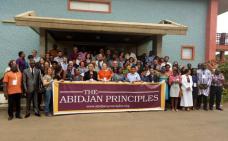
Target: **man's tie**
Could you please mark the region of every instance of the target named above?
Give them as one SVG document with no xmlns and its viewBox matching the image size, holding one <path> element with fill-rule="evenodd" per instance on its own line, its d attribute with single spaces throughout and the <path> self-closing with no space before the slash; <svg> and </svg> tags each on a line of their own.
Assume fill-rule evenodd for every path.
<svg viewBox="0 0 228 141">
<path fill-rule="evenodd" d="M 32 75 L 34 78 L 34 69 L 32 67 Z"/>
</svg>

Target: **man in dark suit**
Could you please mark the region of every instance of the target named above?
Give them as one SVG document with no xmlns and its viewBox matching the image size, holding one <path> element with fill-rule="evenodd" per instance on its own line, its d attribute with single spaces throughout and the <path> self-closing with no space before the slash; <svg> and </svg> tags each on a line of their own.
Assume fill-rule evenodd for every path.
<svg viewBox="0 0 228 141">
<path fill-rule="evenodd" d="M 38 92 L 40 87 L 41 79 L 41 75 L 40 70 L 35 68 L 35 61 L 33 60 L 30 61 L 30 66 L 29 68 L 24 70 L 23 75 L 23 83 L 24 89 L 26 93 L 27 100 L 26 101 L 26 113 L 25 118 L 28 118 L 30 115 L 30 111 L 31 103 L 33 100 L 34 107 L 34 111 L 36 116 L 40 116 L 40 114 L 38 106 Z"/>
</svg>

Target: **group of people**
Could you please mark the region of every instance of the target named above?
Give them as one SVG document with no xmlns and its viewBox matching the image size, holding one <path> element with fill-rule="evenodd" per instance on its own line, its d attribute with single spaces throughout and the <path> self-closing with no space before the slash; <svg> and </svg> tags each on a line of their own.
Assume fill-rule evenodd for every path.
<svg viewBox="0 0 228 141">
<path fill-rule="evenodd" d="M 199 110 L 201 108 L 201 104 L 203 101 L 203 109 L 208 111 L 208 97 L 210 97 L 209 104 L 209 109 L 213 110 L 215 98 L 216 98 L 216 110 L 223 110 L 220 106 L 224 80 L 223 74 L 217 69 L 209 70 L 206 64 L 199 64 L 197 68 L 192 68 L 191 64 L 187 64 L 187 66 L 182 66 L 176 61 L 171 64 L 168 56 L 163 57 L 155 56 L 152 50 L 148 55 L 136 56 L 136 54 L 132 52 L 119 52 L 115 50 L 109 50 L 100 49 L 98 54 L 79 50 L 77 46 L 74 46 L 70 55 L 66 56 L 62 51 L 58 49 L 57 45 L 54 45 L 52 50 L 49 50 L 44 57 L 40 57 L 35 49 L 31 52 L 33 53 L 27 57 L 23 51 L 18 52 L 18 59 L 10 61 L 4 75 L 4 92 L 5 96 L 8 100 L 8 110 L 9 120 L 14 119 L 14 103 L 16 108 L 16 113 L 15 117 L 21 119 L 20 104 L 21 97 L 24 93 L 26 97 L 26 111 L 25 118 L 30 118 L 31 104 L 33 104 L 32 108 L 36 116 L 40 116 L 40 111 L 44 110 L 46 116 L 52 116 L 52 83 L 54 80 L 61 81 L 102 81 L 106 82 L 111 81 L 117 82 L 124 81 L 132 83 L 139 82 L 166 82 L 166 88 L 165 94 L 166 100 L 166 110 L 169 106 L 172 111 L 178 111 L 178 109 L 184 109 L 188 111 L 195 109 Z M 42 109 L 41 103 L 44 102 L 45 107 Z"/>
</svg>

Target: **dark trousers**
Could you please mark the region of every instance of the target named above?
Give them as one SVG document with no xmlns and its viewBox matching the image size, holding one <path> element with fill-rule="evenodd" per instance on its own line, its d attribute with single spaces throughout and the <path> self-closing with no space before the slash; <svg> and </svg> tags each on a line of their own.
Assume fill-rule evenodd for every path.
<svg viewBox="0 0 228 141">
<path fill-rule="evenodd" d="M 26 106 L 26 114 L 30 114 L 31 104 L 33 101 L 33 105 L 34 111 L 35 113 L 39 113 L 38 102 L 38 96 L 37 92 L 34 91 L 30 93 L 27 93 Z"/>
<path fill-rule="evenodd" d="M 193 97 L 193 107 L 196 108 L 197 108 L 197 104 L 198 94 L 198 88 L 197 87 L 193 87 L 193 93 L 192 91 Z"/>
<path fill-rule="evenodd" d="M 38 107 L 40 111 L 41 109 L 41 105 L 43 98 L 43 93 L 38 93 Z"/>
<path fill-rule="evenodd" d="M 203 95 L 199 95 L 197 99 L 197 109 L 200 109 L 201 108 L 202 100 L 203 102 L 203 108 L 205 109 L 209 109 L 207 108 L 208 106 L 207 107 L 208 103 L 207 101 L 209 100 L 207 100 L 208 96 Z"/>
<path fill-rule="evenodd" d="M 213 107 L 215 99 L 216 97 L 216 108 L 220 108 L 222 94 L 223 88 L 220 86 L 211 86 L 210 95 L 210 102 L 209 106 L 212 110 L 213 108 Z"/>
<path fill-rule="evenodd" d="M 15 103 L 16 111 L 16 117 L 19 117 L 20 116 L 21 106 L 21 100 L 20 102 L 21 98 L 21 94 L 19 93 L 15 94 L 12 94 L 8 95 L 8 113 L 9 117 L 13 117 L 14 116 L 13 113 L 14 105 Z"/>
</svg>

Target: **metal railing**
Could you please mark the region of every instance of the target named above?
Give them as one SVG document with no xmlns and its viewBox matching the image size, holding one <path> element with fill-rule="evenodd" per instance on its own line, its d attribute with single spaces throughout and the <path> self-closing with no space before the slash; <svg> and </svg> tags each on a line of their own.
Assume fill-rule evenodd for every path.
<svg viewBox="0 0 228 141">
<path fill-rule="evenodd" d="M 228 33 L 217 33 L 216 36 L 216 44 L 219 45 L 227 45 L 228 47 Z"/>
</svg>

